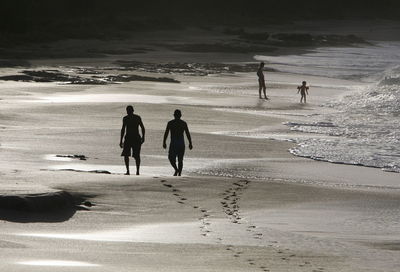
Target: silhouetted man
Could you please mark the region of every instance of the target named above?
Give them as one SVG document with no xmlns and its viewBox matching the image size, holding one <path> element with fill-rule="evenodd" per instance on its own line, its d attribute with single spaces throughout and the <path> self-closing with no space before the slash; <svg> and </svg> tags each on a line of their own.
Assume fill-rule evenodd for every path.
<svg viewBox="0 0 400 272">
<path fill-rule="evenodd" d="M 262 99 L 261 89 L 262 91 L 263 89 L 264 96 L 267 101 L 268 99 L 268 97 L 266 95 L 266 88 L 264 75 L 263 70 L 265 64 L 263 63 L 265 62 L 261 62 L 258 69 L 257 73 L 259 86 L 259 98 Z"/>
<path fill-rule="evenodd" d="M 186 135 L 189 142 L 189 147 L 190 151 L 193 147 L 192 144 L 191 137 L 186 121 L 181 120 L 181 115 L 182 117 L 181 111 L 177 109 L 174 113 L 174 117 L 175 119 L 168 122 L 164 135 L 163 144 L 164 150 L 167 147 L 166 142 L 169 132 L 171 132 L 171 139 L 169 149 L 169 153 L 168 157 L 171 164 L 175 171 L 174 176 L 181 176 L 182 171 L 183 167 L 183 159 L 185 151 L 184 131 Z M 178 158 L 178 167 L 176 164 L 176 158 Z"/>
<path fill-rule="evenodd" d="M 130 175 L 129 166 L 129 156 L 131 156 L 135 159 L 136 163 L 136 175 L 139 175 L 140 162 L 141 162 L 140 156 L 141 146 L 145 139 L 145 128 L 143 124 L 140 116 L 134 114 L 134 108 L 130 105 L 126 107 L 127 115 L 123 119 L 123 123 L 121 131 L 120 146 L 123 150 L 121 156 L 124 156 L 125 165 L 127 171 L 125 175 Z M 140 136 L 139 131 L 139 125 L 141 128 L 142 136 Z M 124 143 L 122 140 L 124 136 L 125 135 Z"/>
</svg>

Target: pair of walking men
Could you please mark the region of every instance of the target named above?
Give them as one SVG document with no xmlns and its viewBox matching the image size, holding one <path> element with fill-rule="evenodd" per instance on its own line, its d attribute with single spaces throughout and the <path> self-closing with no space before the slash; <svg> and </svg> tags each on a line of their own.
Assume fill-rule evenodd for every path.
<svg viewBox="0 0 400 272">
<path fill-rule="evenodd" d="M 145 141 L 145 128 L 140 116 L 135 114 L 133 107 L 129 105 L 126 107 L 127 115 L 123 119 L 123 123 L 121 131 L 120 146 L 123 150 L 121 156 L 124 156 L 125 164 L 127 170 L 126 175 L 130 175 L 129 166 L 129 156 L 132 156 L 136 162 L 136 175 L 139 175 L 140 165 L 141 161 L 140 156 L 141 146 Z M 189 140 L 189 149 L 193 149 L 190 133 L 186 122 L 181 119 L 181 111 L 177 109 L 174 113 L 174 119 L 168 122 L 164 135 L 163 142 L 163 147 L 165 150 L 167 146 L 166 141 L 169 133 L 171 133 L 169 151 L 168 157 L 171 164 L 175 171 L 173 176 L 181 176 L 183 165 L 183 160 L 185 149 L 184 132 Z M 142 137 L 139 133 L 139 128 L 140 126 Z M 178 159 L 178 167 L 176 164 L 176 159 Z"/>
</svg>

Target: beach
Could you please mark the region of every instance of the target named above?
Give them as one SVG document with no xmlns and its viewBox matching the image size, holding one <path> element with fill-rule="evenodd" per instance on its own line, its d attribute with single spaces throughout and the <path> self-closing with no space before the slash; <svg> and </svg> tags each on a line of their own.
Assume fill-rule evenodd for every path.
<svg viewBox="0 0 400 272">
<path fill-rule="evenodd" d="M 97 58 L 68 58 L 31 60 L 31 67 L 2 68 L 1 76 L 28 75 L 41 82 L 1 81 L 0 166 L 2 196 L 23 196 L 27 194 L 45 194 L 27 200 L 28 211 L 2 213 L 0 244 L 2 251 L 0 271 L 297 271 L 399 271 L 399 219 L 400 195 L 399 174 L 372 167 L 329 162 L 304 157 L 301 149 L 295 157 L 291 152 L 303 139 L 309 141 L 310 133 L 301 129 L 291 129 L 294 123 L 298 127 L 320 114 L 335 114 L 335 108 L 320 105 L 335 101 L 370 84 L 367 80 L 306 73 L 282 69 L 286 61 L 277 53 L 265 59 L 270 70 L 265 72 L 269 100 L 259 100 L 256 75 L 252 65 L 256 67 L 266 54 L 191 52 L 161 49 L 156 46 L 151 50 L 129 55 L 109 55 Z M 136 114 L 140 115 L 146 128 L 146 140 L 142 148 L 141 176 L 126 176 L 118 140 L 127 104 L 132 104 Z M 162 147 L 162 138 L 167 122 L 172 119 L 174 109 L 180 109 L 192 135 L 194 149 L 186 150 L 183 177 L 172 177 L 173 170 Z M 40 205 L 34 203 L 45 196 L 60 191 L 69 193 L 79 208 L 59 211 L 50 200 Z M 304 79 L 311 85 L 307 104 L 300 104 L 296 88 Z M 318 140 L 336 136 L 321 133 L 311 136 Z M 137 47 L 148 46 L 153 37 L 149 35 Z M 94 83 L 71 84 L 88 78 Z M 23 70 L 48 72 L 39 74 L 22 73 Z M 285 57 L 301 56 L 293 51 Z M 175 63 L 174 65 L 154 66 L 161 63 Z M 205 36 L 192 36 L 194 42 Z M 167 42 L 177 42 L 166 35 Z M 44 82 L 51 77 L 57 78 L 52 82 Z"/>
</svg>

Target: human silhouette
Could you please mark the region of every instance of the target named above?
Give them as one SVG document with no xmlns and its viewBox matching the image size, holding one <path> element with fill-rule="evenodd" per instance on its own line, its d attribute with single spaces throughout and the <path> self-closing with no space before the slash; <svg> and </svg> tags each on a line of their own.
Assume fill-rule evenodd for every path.
<svg viewBox="0 0 400 272">
<path fill-rule="evenodd" d="M 263 70 L 265 63 L 263 62 L 261 62 L 257 71 L 258 80 L 259 86 L 259 98 L 262 99 L 262 95 L 261 91 L 263 91 L 265 100 L 268 100 L 268 97 L 266 95 L 266 88 L 264 75 Z"/>
<path fill-rule="evenodd" d="M 140 165 L 141 161 L 140 156 L 141 146 L 145 141 L 145 128 L 142 122 L 141 117 L 135 114 L 134 113 L 134 108 L 130 105 L 126 107 L 127 115 L 123 119 L 123 124 L 121 130 L 120 143 L 120 147 L 124 149 L 121 154 L 124 158 L 126 169 L 127 171 L 125 175 L 130 175 L 129 164 L 129 156 L 131 156 L 135 159 L 136 163 L 136 175 L 139 175 Z M 140 136 L 139 131 L 139 125 L 141 128 L 141 132 L 142 136 Z M 123 140 L 125 134 L 125 138 L 123 142 Z"/>
<path fill-rule="evenodd" d="M 169 152 L 168 157 L 171 164 L 175 171 L 173 176 L 181 176 L 182 171 L 183 167 L 183 161 L 185 150 L 184 131 L 186 135 L 189 142 L 189 147 L 190 151 L 193 148 L 192 143 L 191 136 L 186 122 L 180 119 L 182 115 L 181 112 L 178 108 L 174 113 L 174 119 L 168 122 L 164 135 L 163 142 L 163 147 L 165 150 L 167 146 L 166 142 L 169 132 L 171 132 L 170 140 Z M 176 158 L 178 158 L 178 167 L 176 164 Z"/>
<path fill-rule="evenodd" d="M 308 91 L 309 87 L 305 84 L 307 84 L 306 81 L 303 81 L 301 86 L 299 86 L 297 87 L 298 91 L 297 93 L 298 93 L 300 92 L 301 96 L 300 102 L 301 104 L 304 98 L 304 103 L 306 103 L 306 93 L 308 96 Z"/>
</svg>

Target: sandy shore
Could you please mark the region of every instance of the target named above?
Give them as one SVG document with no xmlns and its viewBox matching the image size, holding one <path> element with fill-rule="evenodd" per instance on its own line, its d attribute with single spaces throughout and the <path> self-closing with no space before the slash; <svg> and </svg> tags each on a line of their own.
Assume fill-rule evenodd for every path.
<svg viewBox="0 0 400 272">
<path fill-rule="evenodd" d="M 295 134 L 282 123 L 306 118 L 320 109 L 318 105 L 348 91 L 345 87 L 363 84 L 359 82 L 315 77 L 305 78 L 313 84 L 308 105 L 299 105 L 295 88 L 304 76 L 274 72 L 267 74 L 269 101 L 259 101 L 254 73 L 223 74 L 203 77 L 182 75 L 172 75 L 182 83 L 146 82 L 141 81 L 98 86 L 43 83 L 2 82 L 0 96 L 2 107 L 0 114 L 1 119 L 0 174 L 3 195 L 64 191 L 81 196 L 95 205 L 57 218 L 54 222 L 42 222 L 46 215 L 33 214 L 22 222 L 1 221 L 0 245 L 2 252 L 0 270 L 7 271 L 216 271 L 397 271 L 399 264 L 399 207 L 400 201 L 398 175 L 375 169 L 325 163 L 292 156 L 287 150 L 296 144 L 284 140 Z M 123 176 L 124 168 L 118 145 L 121 120 L 127 103 L 134 105 L 136 113 L 142 116 L 146 129 L 146 142 L 142 150 L 142 176 Z M 192 132 L 195 149 L 187 152 L 184 178 L 170 177 L 172 172 L 161 144 L 166 123 L 176 108 L 180 108 Z M 56 60 L 57 65 L 109 65 L 113 60 Z M 40 68 L 54 68 L 48 61 L 39 61 Z M 55 155 L 85 155 L 86 160 Z M 15 73 L 14 68 L 1 71 L 5 74 Z M 155 74 L 141 71 L 143 77 Z M 256 130 L 258 137 L 247 137 Z M 141 54 L 139 60 L 146 60 L 146 54 Z M 111 174 L 96 173 L 92 171 L 107 171 Z M 190 55 L 186 53 L 181 55 L 183 60 Z"/>
</svg>

